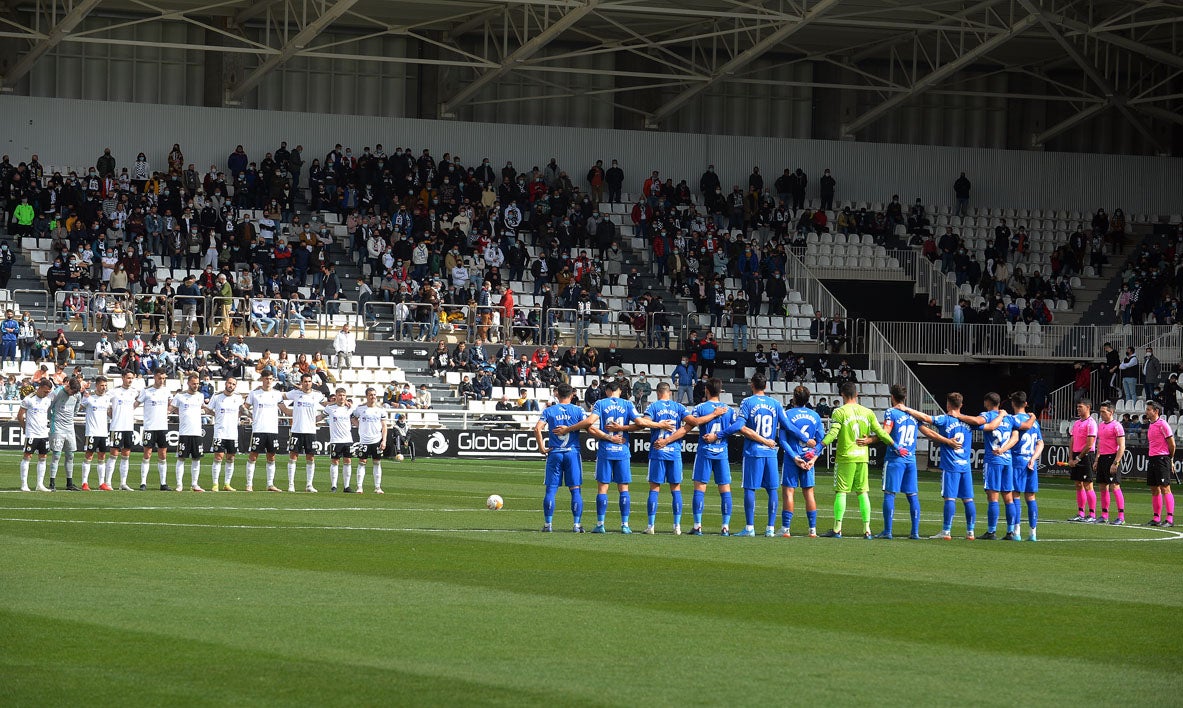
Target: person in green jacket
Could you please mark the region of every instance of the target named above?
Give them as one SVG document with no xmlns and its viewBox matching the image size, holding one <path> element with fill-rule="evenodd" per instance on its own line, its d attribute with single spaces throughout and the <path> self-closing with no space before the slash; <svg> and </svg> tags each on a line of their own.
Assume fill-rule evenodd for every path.
<svg viewBox="0 0 1183 708">
<path fill-rule="evenodd" d="M 14 235 L 18 238 L 30 235 L 35 215 L 33 206 L 29 204 L 27 196 L 22 196 L 21 201 L 15 208 L 13 216 L 15 222 Z"/>
</svg>

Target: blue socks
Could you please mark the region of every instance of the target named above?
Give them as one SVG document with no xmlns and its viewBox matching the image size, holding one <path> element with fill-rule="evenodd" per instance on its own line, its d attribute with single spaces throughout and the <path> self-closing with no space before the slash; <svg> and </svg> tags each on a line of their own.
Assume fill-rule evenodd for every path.
<svg viewBox="0 0 1183 708">
<path fill-rule="evenodd" d="M 596 508 L 597 524 L 602 525 L 604 524 L 606 516 L 608 502 L 608 498 L 607 494 L 597 494 L 596 499 Z"/>
<path fill-rule="evenodd" d="M 915 536 L 919 536 L 919 531 L 921 516 L 921 509 L 919 499 L 917 494 L 909 494 L 907 497 L 909 505 L 909 512 L 911 523 L 911 535 Z"/>
<path fill-rule="evenodd" d="M 1029 526 L 1033 529 L 1036 527 L 1038 519 L 1038 508 L 1036 500 L 1033 499 L 1026 502 L 1028 519 Z"/>
<path fill-rule="evenodd" d="M 884 524 L 884 532 L 889 535 L 893 533 L 893 527 L 895 504 L 895 493 L 885 491 L 882 505 L 882 509 Z"/>
<path fill-rule="evenodd" d="M 675 490 L 671 492 L 672 498 L 672 505 L 674 524 L 676 525 L 680 525 L 683 511 L 683 500 L 681 490 Z"/>
<path fill-rule="evenodd" d="M 547 488 L 545 493 L 543 505 L 544 505 L 544 514 L 545 522 L 548 524 L 552 523 L 555 509 L 555 500 L 557 488 Z"/>
<path fill-rule="evenodd" d="M 692 510 L 695 527 L 701 525 L 705 502 L 705 491 L 694 490 L 692 497 Z"/>
<path fill-rule="evenodd" d="M 782 528 L 788 528 L 791 526 L 791 522 L 794 515 L 793 511 L 786 510 L 782 510 L 781 516 L 782 518 Z"/>
<path fill-rule="evenodd" d="M 772 528 L 775 524 L 778 507 L 778 497 L 777 499 L 778 490 L 768 490 L 767 513 L 767 526 Z"/>
<path fill-rule="evenodd" d="M 619 495 L 619 508 L 621 516 L 621 521 L 622 525 L 628 525 L 631 506 L 630 491 L 621 491 Z"/>
<path fill-rule="evenodd" d="M 732 492 L 721 492 L 720 494 L 722 521 L 722 526 L 729 526 L 732 513 Z"/>
<path fill-rule="evenodd" d="M 943 513 L 943 523 L 942 528 L 945 533 L 950 533 L 952 526 L 952 520 L 955 513 L 956 505 L 955 500 L 949 499 L 944 500 Z"/>
<path fill-rule="evenodd" d="M 583 511 L 583 502 L 581 490 L 580 488 L 573 488 L 571 491 L 571 507 L 574 523 L 576 525 L 580 524 Z"/>
<path fill-rule="evenodd" d="M 965 516 L 967 529 L 967 533 L 973 532 L 975 527 L 976 519 L 976 506 L 974 501 L 972 499 L 964 501 Z"/>
<path fill-rule="evenodd" d="M 996 530 L 1000 513 L 999 504 L 999 500 L 988 501 L 988 526 L 987 531 L 993 534 Z M 1009 516 L 1009 504 L 1008 506 L 1008 518 Z"/>
<path fill-rule="evenodd" d="M 753 489 L 748 489 L 744 488 L 744 504 L 745 522 L 747 526 L 754 526 L 754 521 L 756 497 L 756 491 Z"/>
<path fill-rule="evenodd" d="M 651 490 L 648 495 L 647 506 L 648 525 L 651 526 L 655 525 L 656 516 L 658 505 L 659 492 L 655 490 Z"/>
<path fill-rule="evenodd" d="M 1012 501 L 1006 504 L 1005 517 L 1008 533 L 1013 533 L 1017 524 L 1018 512 L 1018 508 L 1012 498 Z"/>
<path fill-rule="evenodd" d="M 807 515 L 808 523 L 810 529 L 816 529 L 817 510 L 807 511 Z"/>
</svg>

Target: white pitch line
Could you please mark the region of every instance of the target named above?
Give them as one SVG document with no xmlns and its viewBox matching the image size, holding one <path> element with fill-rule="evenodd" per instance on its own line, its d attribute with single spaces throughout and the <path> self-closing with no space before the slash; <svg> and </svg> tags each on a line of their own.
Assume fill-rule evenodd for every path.
<svg viewBox="0 0 1183 708">
<path fill-rule="evenodd" d="M 170 510 L 256 511 L 329 512 L 394 512 L 491 513 L 488 509 L 475 507 L 471 508 L 434 508 L 374 507 L 332 507 L 328 508 L 282 507 L 241 507 L 219 506 L 140 506 L 100 507 L 30 506 L 26 507 L 0 507 L 7 511 L 19 510 L 26 511 L 147 511 Z M 535 513 L 540 515 L 541 509 L 503 509 L 497 512 Z"/>
</svg>

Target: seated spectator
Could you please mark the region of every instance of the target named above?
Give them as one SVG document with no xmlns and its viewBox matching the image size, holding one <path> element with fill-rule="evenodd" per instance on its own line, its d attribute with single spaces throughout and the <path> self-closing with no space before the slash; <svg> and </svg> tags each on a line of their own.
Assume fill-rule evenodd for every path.
<svg viewBox="0 0 1183 708">
<path fill-rule="evenodd" d="M 428 409 L 432 408 L 432 400 L 430 392 L 425 384 L 421 384 L 416 397 L 416 407 L 420 409 Z"/>
<path fill-rule="evenodd" d="M 96 343 L 93 355 L 93 359 L 100 364 L 116 362 L 118 358 L 115 353 L 113 345 L 109 340 L 107 334 L 103 333 L 100 337 L 99 341 Z"/>
<path fill-rule="evenodd" d="M 477 373 L 477 376 L 473 383 L 473 387 L 481 400 L 486 401 L 491 400 L 493 387 L 492 378 L 488 371 L 482 370 Z"/>
<path fill-rule="evenodd" d="M 495 407 L 496 410 L 500 412 L 505 412 L 519 410 L 514 404 L 509 401 L 507 395 L 503 394 L 500 398 Z"/>
<path fill-rule="evenodd" d="M 520 388 L 518 394 L 518 398 L 516 401 L 517 410 L 536 412 L 540 410 L 538 402 L 529 396 L 526 388 Z"/>
<path fill-rule="evenodd" d="M 642 410 L 648 406 L 648 399 L 652 391 L 652 387 L 648 381 L 646 374 L 641 373 L 633 385 L 633 395 L 636 406 Z"/>
</svg>

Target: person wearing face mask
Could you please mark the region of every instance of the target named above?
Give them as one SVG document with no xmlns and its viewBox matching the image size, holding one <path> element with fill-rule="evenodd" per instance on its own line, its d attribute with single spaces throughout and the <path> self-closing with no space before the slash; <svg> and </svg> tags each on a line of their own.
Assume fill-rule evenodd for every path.
<svg viewBox="0 0 1183 708">
<path fill-rule="evenodd" d="M 827 168 L 824 172 L 824 174 L 819 183 L 819 194 L 821 202 L 821 210 L 833 210 L 833 203 L 836 187 L 836 179 L 831 175 L 831 171 Z"/>
<path fill-rule="evenodd" d="M 612 159 L 611 165 L 605 173 L 604 179 L 608 187 L 608 201 L 611 203 L 621 203 L 622 186 L 624 179 L 624 174 L 616 159 Z"/>
</svg>

